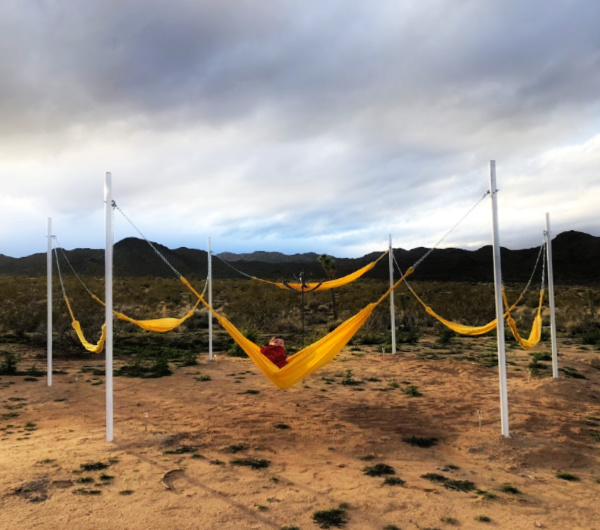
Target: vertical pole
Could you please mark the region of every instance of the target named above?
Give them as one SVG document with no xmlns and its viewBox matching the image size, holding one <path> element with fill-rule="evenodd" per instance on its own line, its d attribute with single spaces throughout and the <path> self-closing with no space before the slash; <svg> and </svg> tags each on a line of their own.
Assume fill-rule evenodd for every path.
<svg viewBox="0 0 600 530">
<path fill-rule="evenodd" d="M 497 204 L 496 173 L 496 165 L 493 159 L 490 163 L 490 190 L 492 201 L 493 233 L 494 280 L 495 286 L 497 333 L 499 377 L 501 420 L 501 429 L 503 437 L 509 437 L 508 405 L 505 348 L 504 323 L 502 292 L 501 262 L 498 225 Z"/>
<path fill-rule="evenodd" d="M 52 369 L 53 339 L 52 335 L 53 331 L 52 310 L 52 257 L 53 246 L 52 243 L 52 219 L 48 217 L 47 226 L 47 309 L 47 386 L 52 387 Z"/>
<path fill-rule="evenodd" d="M 106 357 L 106 440 L 109 442 L 113 441 L 113 331 L 113 231 L 112 222 L 113 218 L 112 211 L 112 175 L 107 171 L 105 179 L 105 279 L 105 314 L 106 336 L 105 347 Z"/>
<path fill-rule="evenodd" d="M 209 236 L 208 241 L 208 301 L 211 308 L 213 303 L 212 298 L 212 258 L 211 239 Z M 209 343 L 209 361 L 213 361 L 213 316 L 211 311 L 208 311 L 208 321 Z"/>
<path fill-rule="evenodd" d="M 304 299 L 304 291 L 305 285 L 304 276 L 304 272 L 302 269 L 299 276 L 301 287 L 301 307 L 302 329 L 302 342 L 303 348 L 305 345 L 305 315 L 304 310 L 305 306 Z"/>
<path fill-rule="evenodd" d="M 558 370 L 556 331 L 555 309 L 554 290 L 553 275 L 552 252 L 550 221 L 549 213 L 546 213 L 546 229 L 545 234 L 546 240 L 547 262 L 548 283 L 551 326 L 552 363 L 553 378 L 557 379 L 559 377 Z"/>
<path fill-rule="evenodd" d="M 390 312 L 391 332 L 392 354 L 397 353 L 396 338 L 395 313 L 394 291 L 392 290 L 390 294 Z M 389 238 L 389 274 L 390 288 L 394 285 L 393 263 L 393 253 L 392 240 L 392 236 L 390 233 Z"/>
</svg>

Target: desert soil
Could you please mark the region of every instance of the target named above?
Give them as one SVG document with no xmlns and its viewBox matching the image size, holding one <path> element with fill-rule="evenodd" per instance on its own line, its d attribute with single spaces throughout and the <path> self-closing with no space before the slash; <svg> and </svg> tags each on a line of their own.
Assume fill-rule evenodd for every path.
<svg viewBox="0 0 600 530">
<path fill-rule="evenodd" d="M 114 441 L 106 442 L 104 377 L 90 368 L 104 369 L 102 357 L 57 362 L 51 388 L 44 377 L 2 376 L 0 380 L 0 529 L 59 528 L 94 529 L 247 529 L 318 528 L 313 513 L 343 506 L 347 529 L 506 528 L 600 529 L 600 352 L 561 340 L 559 366 L 573 368 L 586 379 L 564 376 L 554 379 L 547 367 L 535 378 L 527 370 L 530 354 L 512 348 L 508 353 L 509 438 L 501 435 L 497 366 L 486 366 L 477 353 L 494 354 L 494 339 L 456 339 L 451 351 L 425 341 L 416 346 L 404 346 L 398 355 L 378 353 L 375 348 L 345 349 L 332 363 L 290 390 L 278 390 L 247 360 L 218 354 L 212 363 L 201 353 L 198 366 L 176 368 L 174 375 L 158 379 L 114 378 Z M 12 345 L 2 345 L 26 357 L 19 367 L 44 364 L 45 352 Z M 392 467 L 395 475 L 370 476 L 364 472 L 380 463 Z M 429 448 L 409 443 L 425 439 L 438 440 Z M 109 466 L 104 469 L 84 470 L 100 463 Z M 399 479 L 396 484 L 383 484 L 389 476 Z M 575 480 L 556 477 L 568 472 Z M 421 396 L 406 393 L 412 386 Z M 548 343 L 536 351 L 548 351 Z"/>
</svg>

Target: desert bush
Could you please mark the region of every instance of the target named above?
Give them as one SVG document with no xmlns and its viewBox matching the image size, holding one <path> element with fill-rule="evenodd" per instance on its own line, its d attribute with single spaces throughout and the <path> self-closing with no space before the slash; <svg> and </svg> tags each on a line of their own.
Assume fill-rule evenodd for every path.
<svg viewBox="0 0 600 530">
<path fill-rule="evenodd" d="M 283 334 L 287 334 L 298 333 L 301 329 L 301 323 L 298 319 L 288 316 L 287 316 L 276 319 L 272 328 L 273 333 Z"/>
<path fill-rule="evenodd" d="M 596 327 L 598 328 L 593 328 L 583 332 L 581 336 L 582 343 L 586 345 L 592 345 L 600 348 L 600 327 Z"/>
<path fill-rule="evenodd" d="M 345 526 L 348 521 L 348 517 L 345 505 L 340 505 L 340 507 L 327 510 L 321 510 L 313 513 L 313 521 L 321 528 L 328 528 L 335 527 L 340 528 Z"/>
<path fill-rule="evenodd" d="M 247 357 L 247 355 L 243 349 L 234 341 L 231 346 L 227 351 L 227 355 L 233 357 Z M 243 334 L 246 338 L 255 343 L 259 341 L 259 334 L 257 330 L 253 328 L 249 328 L 242 331 Z"/>
<path fill-rule="evenodd" d="M 452 339 L 458 335 L 455 332 L 450 329 L 446 327 L 442 327 L 438 333 L 437 342 L 444 345 L 449 344 L 452 340 Z"/>
<path fill-rule="evenodd" d="M 18 365 L 21 359 L 20 355 L 9 351 L 2 351 L 0 354 L 2 354 L 2 361 L 0 364 L 0 375 L 16 375 L 18 372 Z"/>
<path fill-rule="evenodd" d="M 382 344 L 386 341 L 387 337 L 381 333 L 378 333 L 370 331 L 367 331 L 363 333 L 359 333 L 357 337 L 357 341 L 361 344 L 366 345 L 378 345 Z"/>
<path fill-rule="evenodd" d="M 399 331 L 396 336 L 398 343 L 403 344 L 416 344 L 419 342 L 421 335 L 418 329 L 416 327 L 406 331 Z"/>
</svg>

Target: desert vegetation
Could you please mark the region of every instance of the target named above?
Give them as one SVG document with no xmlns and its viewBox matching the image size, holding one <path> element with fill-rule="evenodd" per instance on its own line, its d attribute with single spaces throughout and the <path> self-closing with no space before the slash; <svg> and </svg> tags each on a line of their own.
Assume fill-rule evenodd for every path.
<svg viewBox="0 0 600 530">
<path fill-rule="evenodd" d="M 302 306 L 300 295 L 248 280 L 216 280 L 213 289 L 213 305 L 256 343 L 266 342 L 272 334 L 285 336 L 288 351 L 292 353 L 321 337 L 381 295 L 387 288 L 387 282 L 363 279 L 336 291 L 335 301 L 329 292 L 307 293 Z M 115 327 L 116 355 L 130 361 L 121 375 L 168 375 L 168 363 L 194 365 L 196 353 L 206 349 L 208 342 L 208 311 L 200 306 L 194 316 L 173 332 L 162 334 L 144 332 L 130 324 L 118 321 Z M 46 341 L 46 283 L 43 277 L 32 278 L 0 276 L 0 296 L 4 302 L 0 308 L 0 343 L 20 343 L 42 346 Z M 124 277 L 116 279 L 114 285 L 114 308 L 137 319 L 183 316 L 195 303 L 195 297 L 177 279 Z M 473 325 L 480 325 L 494 319 L 494 297 L 492 284 L 436 282 L 413 282 L 412 287 L 436 312 L 453 321 Z M 558 333 L 586 347 L 600 350 L 600 289 L 590 287 L 557 286 L 555 300 Z M 410 349 L 426 337 L 434 338 L 435 348 L 452 350 L 456 342 L 455 335 L 426 313 L 421 305 L 403 285 L 395 293 L 397 340 L 400 348 Z M 65 287 L 76 317 L 80 322 L 88 340 L 94 342 L 98 339 L 104 318 L 104 309 L 73 276 L 65 276 Z M 90 356 L 81 346 L 72 328 L 60 285 L 57 280 L 53 288 L 53 339 L 57 356 Z M 371 345 L 384 353 L 391 352 L 389 304 L 382 303 L 352 341 L 349 346 Z M 540 293 L 532 286 L 513 314 L 526 336 L 535 315 Z M 215 322 L 214 349 L 236 355 L 245 356 Z M 83 277 L 87 288 L 101 298 L 104 292 L 103 278 Z M 523 284 L 506 285 L 508 300 L 513 302 L 523 290 Z M 549 360 L 538 353 L 531 363 L 530 369 L 536 376 L 544 367 L 541 361 Z M 0 359 L 0 371 L 16 370 L 14 358 Z M 546 296 L 543 339 L 548 340 L 549 313 Z M 193 281 L 198 290 L 202 290 L 204 281 Z M 508 345 L 514 344 L 511 335 L 507 334 Z"/>
</svg>

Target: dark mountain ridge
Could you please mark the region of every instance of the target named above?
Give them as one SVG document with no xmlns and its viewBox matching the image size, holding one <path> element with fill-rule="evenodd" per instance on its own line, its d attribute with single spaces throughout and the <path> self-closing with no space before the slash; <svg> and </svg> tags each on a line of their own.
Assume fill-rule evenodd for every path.
<svg viewBox="0 0 600 530">
<path fill-rule="evenodd" d="M 128 238 L 114 244 L 114 275 L 136 277 L 174 277 L 177 273 L 190 277 L 203 278 L 207 276 L 207 255 L 206 251 L 182 247 L 173 250 L 157 243 L 152 243 L 170 264 L 166 264 L 145 240 Z M 306 280 L 323 280 L 324 274 L 316 253 L 298 254 L 291 256 L 273 252 L 257 252 L 249 254 L 235 255 L 229 252 L 212 258 L 213 277 L 217 279 L 245 277 L 239 271 L 247 275 L 276 280 L 293 280 L 304 270 Z M 600 285 L 600 237 L 569 230 L 558 235 L 552 241 L 554 280 L 560 284 L 585 285 Z M 492 245 L 473 251 L 453 248 L 436 249 L 422 262 L 413 276 L 413 280 L 493 282 Z M 526 282 L 532 273 L 539 251 L 538 247 L 520 250 L 500 249 L 504 282 Z M 40 276 L 46 274 L 46 253 L 40 253 L 22 258 L 12 258 L 0 254 L 0 275 L 21 276 Z M 104 249 L 87 249 L 64 251 L 77 274 L 87 276 L 104 276 Z M 336 258 L 337 276 L 343 276 L 367 264 L 381 254 L 375 252 L 359 258 Z M 407 250 L 399 248 L 394 250 L 394 256 L 403 271 L 414 264 L 429 250 L 424 248 Z M 382 260 L 365 278 L 387 279 L 389 274 L 386 260 Z M 71 274 L 70 268 L 59 250 L 60 265 L 62 274 Z M 542 276 L 539 271 L 534 278 L 537 283 Z"/>
</svg>

